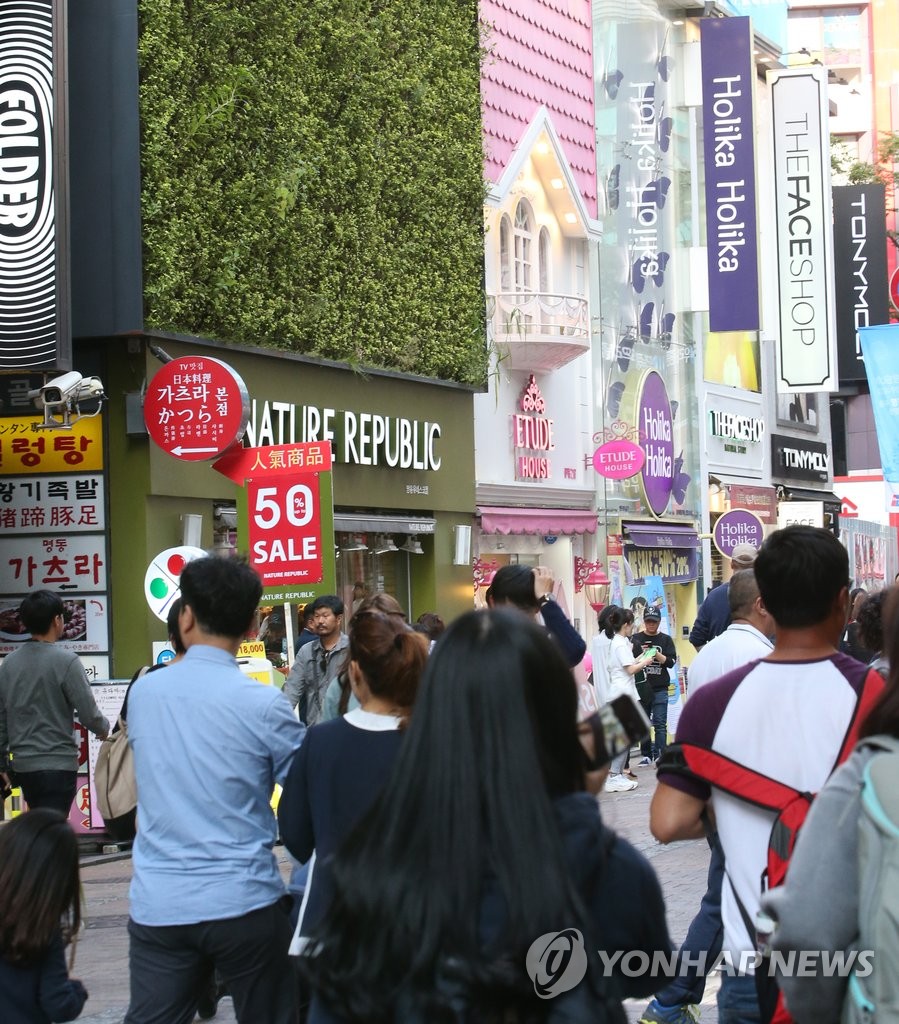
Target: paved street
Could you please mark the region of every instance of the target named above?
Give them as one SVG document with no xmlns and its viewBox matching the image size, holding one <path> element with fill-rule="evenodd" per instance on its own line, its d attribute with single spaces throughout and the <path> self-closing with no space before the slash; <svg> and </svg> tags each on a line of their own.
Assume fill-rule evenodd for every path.
<svg viewBox="0 0 899 1024">
<path fill-rule="evenodd" d="M 73 974 L 84 981 L 91 995 L 80 1020 L 84 1024 L 121 1024 L 128 1000 L 127 951 L 128 887 L 131 875 L 131 859 L 88 858 L 83 865 L 82 874 L 86 903 L 87 925 L 77 948 Z M 676 943 L 681 940 L 705 889 L 708 854 L 704 842 L 679 843 L 665 848 L 654 841 L 648 831 L 648 808 L 654 784 L 653 769 L 636 769 L 641 780 L 640 788 L 630 794 L 604 794 L 601 801 L 605 820 L 650 859 L 659 875 L 666 897 L 669 929 Z M 717 983 L 713 978 L 708 985 L 702 1013 L 703 1024 L 717 1024 L 714 999 Z M 230 1001 L 224 999 L 216 1020 L 222 1024 L 235 1021 Z M 636 1021 L 645 1003 L 635 1001 L 627 1006 L 631 1020 Z M 287 870 L 285 853 L 279 848 L 283 871 Z"/>
</svg>

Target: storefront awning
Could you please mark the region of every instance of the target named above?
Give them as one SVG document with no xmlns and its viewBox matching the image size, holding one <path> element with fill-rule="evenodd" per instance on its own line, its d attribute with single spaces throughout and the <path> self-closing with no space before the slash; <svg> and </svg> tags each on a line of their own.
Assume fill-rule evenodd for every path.
<svg viewBox="0 0 899 1024">
<path fill-rule="evenodd" d="M 794 487 L 787 485 L 777 485 L 777 489 L 781 500 L 813 501 L 820 501 L 830 505 L 842 505 L 842 499 L 833 492 L 800 487 Z M 779 494 L 783 491 L 782 498 Z"/>
<path fill-rule="evenodd" d="M 543 509 L 481 506 L 477 509 L 481 519 L 481 529 L 483 533 L 508 535 L 515 534 L 553 535 L 594 534 L 597 528 L 597 517 L 595 511 L 568 509 Z"/>
<path fill-rule="evenodd" d="M 406 534 L 431 534 L 435 532 L 436 522 L 433 518 L 415 517 L 404 517 L 373 514 L 343 514 L 337 513 L 334 517 L 334 532 L 364 533 L 368 532 Z"/>
<path fill-rule="evenodd" d="M 637 547 L 665 549 L 669 548 L 680 549 L 695 549 L 700 547 L 700 540 L 696 531 L 691 527 L 684 525 L 677 525 L 662 523 L 624 523 L 623 527 L 630 543 Z"/>
</svg>

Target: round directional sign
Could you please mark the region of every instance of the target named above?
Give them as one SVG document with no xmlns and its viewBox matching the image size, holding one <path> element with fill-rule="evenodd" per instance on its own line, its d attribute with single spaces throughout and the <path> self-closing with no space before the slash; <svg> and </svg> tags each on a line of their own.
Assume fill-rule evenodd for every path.
<svg viewBox="0 0 899 1024">
<path fill-rule="evenodd" d="M 168 454 L 185 461 L 205 461 L 217 458 L 242 439 L 249 417 L 249 395 L 243 380 L 232 368 L 220 360 L 207 356 L 187 356 L 175 359 L 163 365 L 148 385 L 144 403 L 144 418 L 150 438 Z"/>
<path fill-rule="evenodd" d="M 899 313 L 899 266 L 892 273 L 889 280 L 889 291 L 890 301 L 895 311 Z"/>
<path fill-rule="evenodd" d="M 145 595 L 151 610 L 160 620 L 166 621 L 170 607 L 180 594 L 180 576 L 185 566 L 189 561 L 206 556 L 207 552 L 200 548 L 189 546 L 180 546 L 164 550 L 153 559 L 145 575 Z"/>
</svg>

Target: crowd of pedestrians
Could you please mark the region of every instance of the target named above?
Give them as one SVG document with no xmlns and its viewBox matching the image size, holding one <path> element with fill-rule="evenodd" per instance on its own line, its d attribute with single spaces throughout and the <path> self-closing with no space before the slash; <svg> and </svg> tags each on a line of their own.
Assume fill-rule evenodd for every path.
<svg viewBox="0 0 899 1024">
<path fill-rule="evenodd" d="M 689 694 L 672 743 L 668 734 L 667 693 L 677 652 L 650 605 L 636 634 L 631 608 L 604 608 L 593 650 L 594 683 L 601 705 L 623 696 L 645 706 L 650 723 L 641 756 L 659 772 L 647 825 L 659 842 L 694 838 L 712 846 L 707 890 L 680 951 L 672 949 L 661 888 L 649 862 L 603 823 L 597 792 L 632 793 L 631 746 L 609 759 L 603 714 L 580 723 L 573 666 L 584 656 L 585 644 L 553 598 L 552 576 L 520 565 L 499 570 L 487 595 L 488 609 L 465 614 L 447 626 L 434 614 L 411 626 L 393 597 L 360 594 L 348 618 L 339 597 L 321 597 L 307 609 L 305 636 L 282 692 L 244 677 L 234 655 L 256 620 L 262 583 L 245 561 L 208 557 L 189 562 L 181 575 L 181 599 L 169 628 L 184 653 L 163 671 L 136 675 L 128 694 L 127 727 L 138 785 L 129 927 L 131 1000 L 124 1024 L 179 1024 L 216 1015 L 215 996 L 226 987 L 244 1024 L 624 1022 L 623 998 L 647 997 L 644 1024 L 695 1022 L 708 971 L 723 962 L 718 1015 L 723 1024 L 766 1024 L 770 1020 L 833 1024 L 853 1006 L 890 1020 L 893 970 L 881 970 L 876 988 L 852 974 L 769 970 L 762 953 L 857 950 L 861 941 L 884 944 L 874 955 L 896 959 L 889 931 L 867 926 L 877 879 L 859 866 L 864 791 L 899 759 L 899 670 L 899 598 L 895 587 L 859 602 L 852 620 L 855 657 L 838 650 L 849 622 L 851 584 L 845 549 L 824 529 L 790 527 L 772 533 L 728 582 L 726 607 L 689 669 Z M 22 602 L 34 639 L 0 665 L 0 746 L 32 809 L 0 828 L 0 1021 L 14 1023 L 75 1020 L 88 995 L 67 970 L 64 950 L 80 926 L 77 847 L 63 814 L 74 751 L 53 730 L 73 710 L 102 737 L 110 730 L 66 653 L 53 646 L 59 634 L 54 596 L 41 591 Z M 272 852 L 279 834 L 297 866 L 287 892 Z M 789 873 L 781 886 L 773 848 Z"/>
</svg>

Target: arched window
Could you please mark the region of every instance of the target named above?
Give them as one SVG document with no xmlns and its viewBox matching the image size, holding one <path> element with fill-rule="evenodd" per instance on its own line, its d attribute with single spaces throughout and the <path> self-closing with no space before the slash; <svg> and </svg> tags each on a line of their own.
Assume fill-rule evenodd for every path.
<svg viewBox="0 0 899 1024">
<path fill-rule="evenodd" d="M 534 290 L 533 266 L 534 217 L 529 203 L 525 200 L 521 200 L 516 208 L 514 222 L 514 290 L 520 292 L 530 292 Z"/>
<path fill-rule="evenodd" d="M 505 293 L 512 291 L 512 268 L 511 251 L 512 245 L 511 240 L 512 230 L 510 218 L 503 214 L 500 225 L 500 291 Z"/>
<path fill-rule="evenodd" d="M 550 234 L 548 228 L 544 227 L 540 229 L 538 244 L 538 266 L 539 280 L 538 291 L 542 294 L 547 294 L 551 291 L 552 267 L 552 260 Z"/>
</svg>

